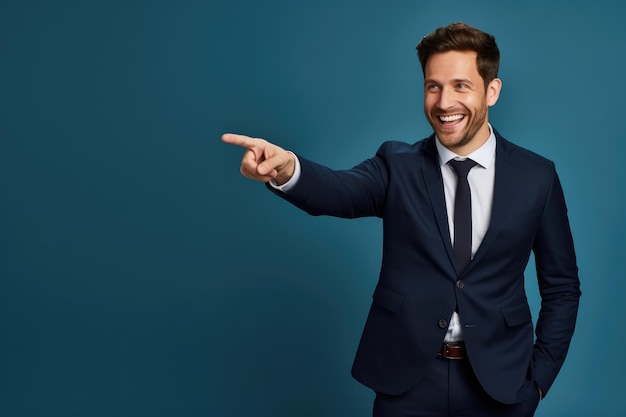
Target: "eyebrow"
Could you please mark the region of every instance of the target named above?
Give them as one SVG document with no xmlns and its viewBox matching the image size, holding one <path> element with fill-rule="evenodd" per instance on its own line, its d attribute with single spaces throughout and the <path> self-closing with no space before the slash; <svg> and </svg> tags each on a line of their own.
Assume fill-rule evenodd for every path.
<svg viewBox="0 0 626 417">
<path fill-rule="evenodd" d="M 468 79 L 459 78 L 451 80 L 451 83 L 454 84 L 462 83 L 470 85 L 474 85 L 474 83 L 470 80 Z M 437 84 L 442 84 L 442 83 L 433 79 L 424 79 L 424 84 L 434 83 Z"/>
</svg>

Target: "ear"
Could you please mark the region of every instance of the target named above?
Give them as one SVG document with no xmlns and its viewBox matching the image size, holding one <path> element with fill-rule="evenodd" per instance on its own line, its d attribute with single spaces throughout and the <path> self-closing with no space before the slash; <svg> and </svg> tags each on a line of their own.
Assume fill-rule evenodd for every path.
<svg viewBox="0 0 626 417">
<path fill-rule="evenodd" d="M 498 78 L 494 78 L 489 84 L 487 88 L 486 96 L 487 106 L 491 106 L 495 105 L 498 100 L 502 86 L 502 81 Z"/>
</svg>

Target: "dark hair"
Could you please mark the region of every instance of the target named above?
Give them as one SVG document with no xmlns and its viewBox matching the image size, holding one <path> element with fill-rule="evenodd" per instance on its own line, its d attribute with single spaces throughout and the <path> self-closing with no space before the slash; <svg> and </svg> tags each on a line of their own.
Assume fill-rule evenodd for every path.
<svg viewBox="0 0 626 417">
<path fill-rule="evenodd" d="M 444 27 L 440 27 L 427 35 L 420 41 L 416 48 L 423 72 L 425 72 L 426 63 L 433 54 L 451 51 L 473 51 L 477 52 L 477 65 L 478 71 L 485 83 L 485 88 L 498 74 L 500 55 L 494 36 L 477 29 L 461 22 L 456 22 Z"/>
</svg>

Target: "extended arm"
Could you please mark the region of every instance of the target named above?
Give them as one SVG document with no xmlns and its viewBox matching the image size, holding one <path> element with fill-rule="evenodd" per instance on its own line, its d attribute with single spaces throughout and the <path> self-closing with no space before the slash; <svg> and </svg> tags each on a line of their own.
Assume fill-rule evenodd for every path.
<svg viewBox="0 0 626 417">
<path fill-rule="evenodd" d="M 379 150 L 375 157 L 365 161 L 349 170 L 334 170 L 303 158 L 298 158 L 303 172 L 295 186 L 286 193 L 271 187 L 272 191 L 293 204 L 313 215 L 327 215 L 350 218 L 368 216 L 381 216 L 382 212 L 388 178 L 385 160 L 390 152 L 390 143 L 385 143 Z M 241 135 L 225 134 L 221 139 L 226 143 L 237 145 L 246 148 L 241 165 L 241 173 L 248 178 L 267 183 L 271 181 L 279 186 L 289 181 L 294 174 L 296 163 L 295 155 L 265 140 Z"/>
</svg>

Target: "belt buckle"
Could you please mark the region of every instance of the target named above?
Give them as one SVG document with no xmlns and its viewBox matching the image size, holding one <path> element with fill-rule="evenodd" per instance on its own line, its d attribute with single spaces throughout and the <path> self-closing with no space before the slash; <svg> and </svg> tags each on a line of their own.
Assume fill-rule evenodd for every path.
<svg viewBox="0 0 626 417">
<path fill-rule="evenodd" d="M 452 346 L 459 349 L 462 349 L 462 343 L 454 342 L 446 342 L 443 344 L 443 348 L 442 357 L 446 359 L 453 360 L 460 360 L 462 359 L 466 356 L 462 354 L 459 356 L 454 356 L 450 354 L 450 347 Z"/>
</svg>

